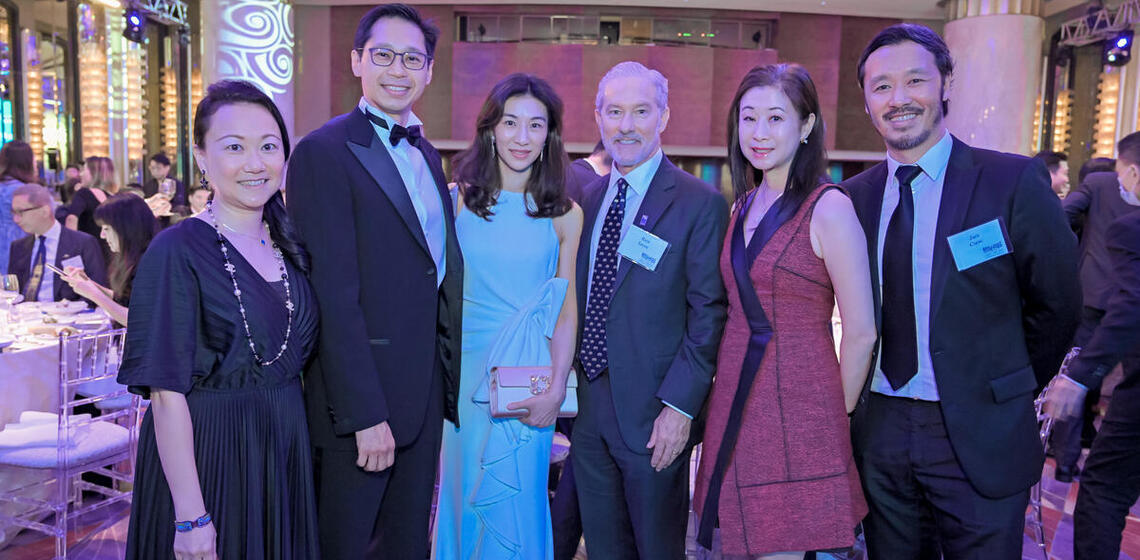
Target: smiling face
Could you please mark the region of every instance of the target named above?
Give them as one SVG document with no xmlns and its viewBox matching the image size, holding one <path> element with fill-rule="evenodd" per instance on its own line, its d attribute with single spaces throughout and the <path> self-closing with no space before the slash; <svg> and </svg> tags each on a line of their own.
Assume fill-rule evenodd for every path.
<svg viewBox="0 0 1140 560">
<path fill-rule="evenodd" d="M 210 197 L 210 191 L 203 188 L 199 188 L 190 194 L 189 199 L 190 206 L 193 213 L 197 213 L 203 210 Z"/>
<path fill-rule="evenodd" d="M 363 94 L 369 103 L 391 116 L 400 124 L 406 125 L 414 104 L 421 96 L 431 80 L 434 61 L 430 61 L 425 67 L 419 70 L 408 70 L 404 65 L 403 57 L 397 56 L 390 66 L 377 66 L 372 62 L 370 49 L 381 47 L 390 49 L 396 52 L 415 52 L 427 57 L 423 31 L 415 24 L 401 18 L 389 17 L 377 20 L 371 29 L 371 34 L 362 51 L 351 51 L 351 62 L 353 74 L 361 79 Z"/>
<path fill-rule="evenodd" d="M 807 119 L 801 119 L 788 96 L 778 87 L 767 86 L 749 89 L 741 98 L 738 119 L 738 140 L 744 156 L 754 168 L 786 177 L 788 169 L 802 139 L 808 136 L 814 124 L 815 116 L 810 114 Z"/>
<path fill-rule="evenodd" d="M 600 109 L 596 109 L 595 115 L 603 143 L 621 174 L 627 174 L 639 165 L 650 159 L 660 147 L 660 135 L 665 130 L 669 117 L 669 107 L 662 108 L 657 105 L 655 87 L 649 79 L 637 76 L 612 78 L 604 86 Z"/>
<path fill-rule="evenodd" d="M 933 54 L 917 43 L 905 41 L 875 50 L 866 60 L 863 88 L 866 110 L 873 124 L 883 138 L 892 156 L 903 163 L 912 163 L 942 138 L 944 129 L 942 103 L 948 96 Z"/>
<path fill-rule="evenodd" d="M 504 105 L 504 114 L 493 130 L 493 135 L 501 173 L 505 174 L 509 171 L 520 172 L 527 172 L 543 151 L 548 132 L 548 112 L 544 104 L 531 95 L 516 95 L 508 99 Z"/>
<path fill-rule="evenodd" d="M 195 146 L 194 151 L 196 160 L 213 187 L 216 201 L 231 207 L 248 210 L 260 210 L 280 186 L 285 160 L 280 129 L 270 112 L 260 105 L 249 103 L 232 103 L 221 107 L 210 117 L 209 128 L 204 137 L 203 146 Z"/>
</svg>

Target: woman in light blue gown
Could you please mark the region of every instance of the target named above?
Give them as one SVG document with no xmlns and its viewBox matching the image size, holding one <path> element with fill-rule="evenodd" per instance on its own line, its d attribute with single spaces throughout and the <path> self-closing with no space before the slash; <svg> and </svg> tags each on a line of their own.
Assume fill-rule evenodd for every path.
<svg viewBox="0 0 1140 560">
<path fill-rule="evenodd" d="M 442 446 L 439 498 L 432 558 L 443 560 L 498 559 L 548 560 L 553 556 L 547 481 L 554 423 L 565 395 L 576 339 L 577 306 L 573 284 L 577 249 L 583 221 L 582 210 L 565 196 L 564 185 L 568 164 L 561 137 L 563 104 L 548 83 L 531 75 L 512 74 L 495 85 L 480 113 L 474 144 L 456 157 L 454 177 L 460 191 L 456 224 L 465 270 L 462 359 L 459 407 L 460 427 L 445 426 Z M 552 381 L 547 391 L 509 406 L 527 411 L 521 419 L 492 419 L 489 407 L 490 368 L 497 366 L 548 366 L 552 368 Z"/>
</svg>

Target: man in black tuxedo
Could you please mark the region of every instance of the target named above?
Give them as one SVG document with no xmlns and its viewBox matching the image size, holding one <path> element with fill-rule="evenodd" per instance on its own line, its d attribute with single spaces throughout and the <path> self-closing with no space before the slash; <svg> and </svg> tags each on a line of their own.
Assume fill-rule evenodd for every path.
<svg viewBox="0 0 1140 560">
<path fill-rule="evenodd" d="M 1062 203 L 1072 229 L 1081 231 L 1079 270 L 1083 299 L 1081 322 L 1071 346 L 1082 347 L 1087 343 L 1106 312 L 1107 303 L 1113 288 L 1107 232 L 1110 225 L 1125 214 L 1137 210 L 1122 199 L 1119 178 L 1116 172 L 1098 172 L 1089 174 L 1076 191 L 1071 192 Z M 1084 407 L 1071 419 L 1055 422 L 1050 443 L 1057 463 L 1054 478 L 1064 482 L 1071 482 L 1076 472 L 1081 450 L 1082 426 L 1088 424 L 1087 429 L 1091 432 L 1091 409 L 1100 398 L 1099 385 L 1089 388 Z M 1140 133 L 1131 133 L 1118 142 L 1117 151 L 1126 168 L 1140 165 Z"/>
<path fill-rule="evenodd" d="M 683 558 L 688 509 L 689 452 L 701 429 L 691 426 L 705 405 L 725 320 L 727 301 L 718 265 L 729 212 L 724 198 L 709 185 L 675 167 L 661 152 L 660 135 L 669 120 L 668 87 L 664 76 L 635 62 L 622 62 L 610 70 L 600 81 L 595 117 L 613 164 L 611 172 L 597 181 L 583 199 L 585 218 L 578 265 L 581 337 L 579 351 L 579 413 L 573 430 L 572 457 L 588 554 L 592 560 L 636 558 L 662 560 Z"/>
<path fill-rule="evenodd" d="M 352 73 L 362 79 L 363 95 L 357 108 L 328 122 L 298 143 L 290 163 L 287 189 L 289 210 L 312 257 L 312 279 L 321 310 L 321 334 L 316 358 L 306 373 L 306 398 L 318 480 L 318 512 L 323 558 L 354 560 L 366 558 L 420 559 L 428 557 L 429 516 L 444 418 L 456 423 L 463 264 L 454 231 L 453 210 L 438 152 L 421 135 L 421 122 L 411 109 L 432 78 L 432 58 L 439 31 L 410 6 L 389 3 L 372 9 L 360 20 L 351 54 Z"/>
<path fill-rule="evenodd" d="M 11 243 L 9 250 L 9 274 L 15 274 L 26 301 L 37 301 L 82 300 L 68 283 L 59 279 L 45 264 L 50 263 L 61 270 L 66 266 L 81 267 L 91 279 L 100 284 L 106 285 L 106 270 L 101 247 L 97 239 L 88 234 L 62 227 L 53 217 L 51 193 L 45 188 L 35 184 L 27 184 L 15 189 L 12 199 L 12 216 L 17 225 L 29 235 Z"/>
<path fill-rule="evenodd" d="M 1081 303 L 1077 279 L 1076 244 L 1042 163 L 1023 157 L 974 148 L 950 136 L 944 124 L 952 66 L 949 50 L 937 34 L 922 25 L 899 24 L 880 31 L 864 51 L 857 70 L 868 114 L 887 145 L 888 160 L 845 182 L 867 236 L 881 337 L 871 376 L 852 419 L 853 443 L 870 512 L 864 524 L 870 558 L 1020 559 L 1028 488 L 1040 478 L 1044 458 L 1033 406 L 1035 389 L 1056 372 L 1076 328 Z"/>
<path fill-rule="evenodd" d="M 1066 373 L 1057 377 L 1050 387 L 1044 411 L 1058 421 L 1080 419 L 1081 405 L 1089 392 L 1097 389 L 1111 370 L 1119 363 L 1124 367 L 1123 381 L 1114 389 L 1109 408 L 1085 464 L 1074 514 L 1074 557 L 1079 560 L 1118 558 L 1122 533 L 1129 510 L 1140 495 L 1140 339 L 1140 211 L 1140 133 L 1133 133 L 1119 140 L 1115 196 L 1129 209 L 1104 229 L 1104 294 L 1101 316 Z"/>
</svg>

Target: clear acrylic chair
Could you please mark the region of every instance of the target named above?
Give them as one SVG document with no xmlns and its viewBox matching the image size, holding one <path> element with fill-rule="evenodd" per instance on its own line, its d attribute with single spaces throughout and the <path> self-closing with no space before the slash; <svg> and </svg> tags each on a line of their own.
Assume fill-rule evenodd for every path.
<svg viewBox="0 0 1140 560">
<path fill-rule="evenodd" d="M 20 504 L 22 511 L 13 515 L 0 514 L 0 522 L 44 533 L 55 538 L 55 560 L 67 559 L 69 531 L 77 528 L 77 519 L 94 511 L 131 499 L 130 484 L 133 480 L 135 451 L 137 444 L 140 398 L 127 392 L 125 387 L 112 383 L 118 372 L 125 328 L 97 333 L 68 336 L 61 334 L 59 341 L 59 406 L 56 420 L 54 445 L 30 445 L 0 449 L 0 467 L 32 470 L 41 474 L 35 482 L 0 493 L 0 503 Z M 98 416 L 75 414 L 75 408 L 126 399 L 130 406 L 105 410 Z M 82 480 L 81 475 L 88 472 L 97 473 L 112 480 L 109 488 Z M 101 529 L 114 523 L 118 519 L 106 519 L 103 524 L 71 544 L 76 546 L 85 542 Z M 96 495 L 84 504 L 84 491 Z M 101 391 L 92 391 L 91 387 L 102 387 Z"/>
</svg>

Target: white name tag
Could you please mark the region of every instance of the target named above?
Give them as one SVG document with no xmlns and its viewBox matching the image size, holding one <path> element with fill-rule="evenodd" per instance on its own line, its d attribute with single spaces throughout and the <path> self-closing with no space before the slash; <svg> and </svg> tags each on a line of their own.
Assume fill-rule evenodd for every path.
<svg viewBox="0 0 1140 560">
<path fill-rule="evenodd" d="M 665 251 L 669 247 L 669 243 L 637 226 L 631 225 L 618 248 L 618 252 L 621 256 L 650 271 L 655 271 Z"/>
<path fill-rule="evenodd" d="M 1011 253 L 1012 249 L 1007 242 L 999 219 L 996 219 L 947 237 L 958 271 L 963 271 L 982 263 Z"/>
</svg>

